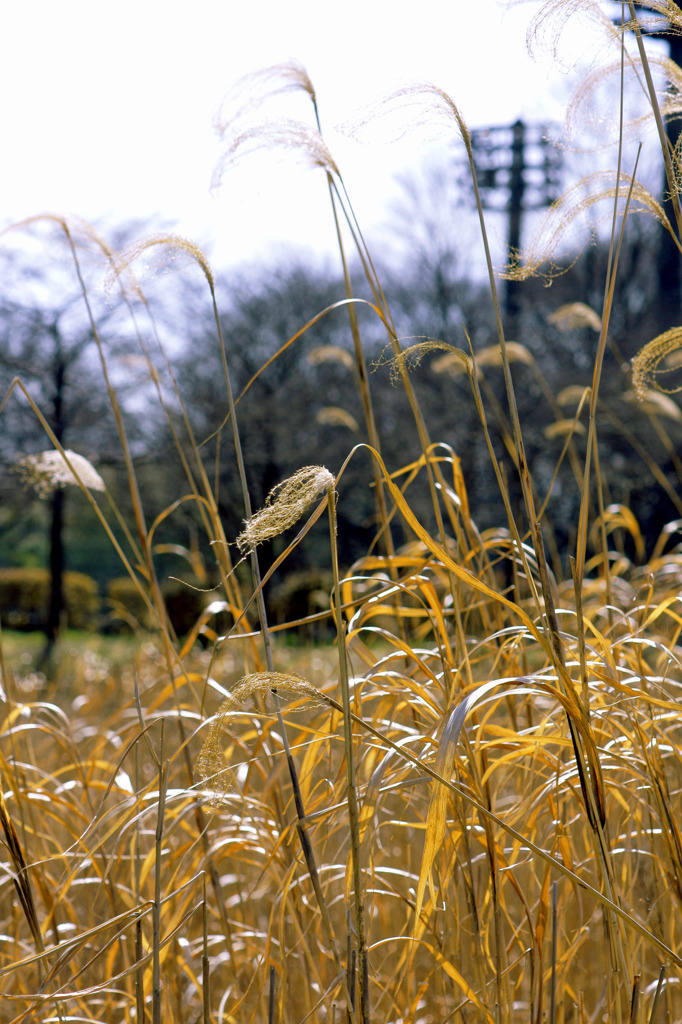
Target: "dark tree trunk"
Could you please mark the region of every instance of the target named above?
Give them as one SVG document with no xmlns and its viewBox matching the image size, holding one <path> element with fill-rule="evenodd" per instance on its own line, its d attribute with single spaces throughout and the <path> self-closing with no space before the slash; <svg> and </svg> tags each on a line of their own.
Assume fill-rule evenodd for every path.
<svg viewBox="0 0 682 1024">
<path fill-rule="evenodd" d="M 511 163 L 509 185 L 508 212 L 509 217 L 508 238 L 509 257 L 517 256 L 521 248 L 522 223 L 524 211 L 525 187 L 524 173 L 525 169 L 525 126 L 521 120 L 517 120 L 512 127 Z M 511 337 L 515 338 L 520 308 L 520 281 L 509 280 L 506 284 L 506 311 L 508 319 L 508 329 Z"/>
<path fill-rule="evenodd" d="M 680 324 L 681 313 L 680 302 L 681 297 L 682 263 L 679 250 L 674 240 L 666 230 L 662 229 L 658 258 L 659 280 L 659 314 L 661 318 L 661 331 Z M 682 130 L 682 120 L 678 117 L 669 117 L 666 122 L 667 135 L 673 148 L 678 144 Z M 669 186 L 664 172 L 663 195 L 663 203 L 665 212 L 676 235 L 677 225 L 673 204 L 669 196 Z M 671 59 L 678 65 L 682 64 L 682 41 L 679 37 L 671 35 L 665 37 L 669 45 Z"/>
<path fill-rule="evenodd" d="M 63 537 L 64 521 L 65 491 L 61 488 L 57 488 L 52 495 L 51 508 L 49 565 L 50 571 L 50 594 L 47 620 L 45 630 L 47 643 L 46 656 L 50 654 L 56 642 L 61 623 L 64 604 L 63 581 L 65 566 L 65 555 Z M 66 384 L 66 364 L 63 353 L 59 328 L 55 323 L 53 331 L 55 346 L 53 386 L 54 384 L 52 428 L 58 442 L 63 445 L 65 433 L 64 396 Z"/>
<path fill-rule="evenodd" d="M 53 647 L 57 638 L 61 622 L 64 604 L 63 585 L 63 579 L 65 564 L 63 538 L 64 512 L 64 501 L 65 495 L 63 489 L 58 489 L 53 492 L 51 503 L 50 548 L 49 557 L 50 579 L 50 594 L 47 621 L 45 630 L 48 647 Z"/>
</svg>

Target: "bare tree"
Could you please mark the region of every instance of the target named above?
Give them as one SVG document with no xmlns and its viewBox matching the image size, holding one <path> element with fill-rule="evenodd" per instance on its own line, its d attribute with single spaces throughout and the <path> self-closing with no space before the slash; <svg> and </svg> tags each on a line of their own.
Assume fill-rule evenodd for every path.
<svg viewBox="0 0 682 1024">
<path fill-rule="evenodd" d="M 16 485 L 8 471 L 20 456 L 53 447 L 54 440 L 64 448 L 77 448 L 87 457 L 97 462 L 102 454 L 114 451 L 115 430 L 91 325 L 80 286 L 64 245 L 56 244 L 50 235 L 43 251 L 35 251 L 28 240 L 0 252 L 0 400 L 18 377 L 47 422 L 53 438 L 47 436 L 21 390 L 17 387 L 3 409 L 3 429 L 0 433 L 0 461 L 3 491 L 14 496 L 18 516 L 23 503 L 16 503 Z M 49 497 L 48 560 L 51 581 L 49 605 L 44 627 L 49 650 L 57 638 L 64 607 L 63 576 L 66 567 L 65 532 L 67 496 L 63 488 L 57 486 Z M 92 286 L 89 300 L 104 337 L 117 337 L 117 345 L 122 349 L 118 311 L 106 301 L 101 287 Z M 102 275 L 102 260 L 95 269 Z"/>
</svg>

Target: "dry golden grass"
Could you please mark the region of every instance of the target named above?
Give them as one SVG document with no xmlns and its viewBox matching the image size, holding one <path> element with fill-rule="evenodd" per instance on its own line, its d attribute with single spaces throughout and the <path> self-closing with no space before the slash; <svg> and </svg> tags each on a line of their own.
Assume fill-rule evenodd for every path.
<svg viewBox="0 0 682 1024">
<path fill-rule="evenodd" d="M 344 468 L 307 467 L 274 490 L 263 510 L 251 510 L 212 270 L 196 246 L 170 235 L 106 257 L 127 306 L 147 305 L 133 266 L 143 255 L 200 266 L 214 313 L 246 525 L 239 538 L 225 538 L 214 493 L 168 363 L 166 382 L 180 411 L 180 427 L 168 413 L 187 481 L 186 494 L 215 556 L 222 591 L 183 642 L 176 641 L 161 598 L 153 538 L 176 504 L 148 526 L 114 389 L 108 385 L 128 474 L 135 529 L 120 546 L 99 498 L 75 475 L 146 603 L 156 632 L 117 670 L 90 653 L 67 660 L 49 681 L 11 668 L 0 647 L 3 684 L 0 818 L 6 847 L 0 863 L 0 1021 L 176 1022 L 335 1021 L 443 1024 L 447 1021 L 672 1021 L 682 1019 L 682 843 L 681 820 L 682 548 L 674 525 L 647 556 L 632 511 L 607 504 L 598 458 L 597 411 L 621 229 L 631 204 L 652 205 L 619 170 L 618 189 L 605 190 L 623 216 L 612 231 L 612 265 L 600 314 L 577 302 L 557 312 L 558 323 L 587 322 L 598 334 L 592 387 L 552 397 L 526 347 L 506 341 L 479 203 L 499 345 L 476 355 L 430 339 L 404 351 L 338 170 L 322 141 L 314 91 L 302 69 L 288 64 L 279 82 L 273 69 L 251 82 L 267 93 L 239 106 L 234 129 L 220 121 L 227 148 L 220 175 L 242 151 L 274 142 L 299 147 L 326 174 L 345 276 L 345 304 L 367 438 L 347 456 L 372 460 L 378 526 L 376 547 L 342 576 L 338 568 L 336 506 L 344 500 Z M 510 371 L 513 360 L 537 373 L 583 496 L 570 579 L 555 579 L 545 556 L 541 521 Z M 410 377 L 422 358 L 444 348 L 439 371 L 467 374 L 507 517 L 497 530 L 478 531 L 456 453 L 431 440 Z M 334 651 L 298 652 L 272 641 L 262 591 L 308 530 L 327 528 L 333 581 L 327 613 L 337 629 Z M 385 330 L 396 377 L 406 392 L 421 450 L 416 462 L 388 471 L 382 457 L 343 238 L 349 237 L 365 275 L 370 307 Z M 502 371 L 506 386 L 505 443 L 519 473 L 525 510 L 516 516 L 488 431 L 486 372 Z M 301 88 L 313 103 L 314 128 L 244 121 L 274 93 Z M 390 109 L 432 101 L 434 120 L 448 123 L 471 153 L 466 125 L 452 100 L 433 86 L 400 92 Z M 641 356 L 642 380 L 653 387 L 659 362 L 679 345 L 658 338 Z M 410 505 L 410 487 L 423 477 L 432 498 L 434 529 L 426 529 Z M 288 545 L 272 566 L 260 567 L 257 544 L 286 530 Z M 64 231 L 87 305 L 80 255 L 66 222 L 55 220 Z M 235 575 L 233 557 L 251 562 L 248 588 Z M 635 566 L 617 545 L 626 534 L 641 558 Z M 582 463 L 571 442 L 581 429 L 588 438 Z M 405 541 L 397 550 L 388 524 L 400 522 Z M 563 400 L 579 404 L 573 421 L 560 412 Z M 566 221 L 570 193 L 551 214 Z M 91 321 L 107 381 L 107 354 Z M 35 406 L 53 448 L 68 459 Z M 293 345 L 326 310 L 281 345 Z M 534 263 L 554 252 L 554 233 Z M 538 27 L 561 5 L 545 4 Z M 233 624 L 219 633 L 218 614 Z"/>
<path fill-rule="evenodd" d="M 548 1008 L 553 972 L 559 1019 L 571 1019 L 582 998 L 591 1019 L 601 1005 L 610 1018 L 638 976 L 648 1008 L 661 963 L 672 979 L 679 975 L 682 845 L 678 827 L 680 782 L 680 555 L 668 552 L 644 568 L 613 575 L 610 608 L 603 579 L 585 585 L 579 625 L 571 586 L 558 587 L 557 610 L 572 691 L 563 692 L 527 598 L 512 608 L 459 581 L 456 609 L 447 604 L 448 566 L 421 543 L 397 554 L 399 605 L 382 558 L 367 559 L 343 585 L 348 629 L 363 898 L 367 928 L 369 998 L 376 1020 L 442 1020 L 468 1005 L 481 1018 L 536 1019 Z M 275 1015 L 286 1020 L 323 1019 L 344 1004 L 338 963 L 346 961 L 350 847 L 341 702 L 330 661 L 299 665 L 308 682 L 297 684 L 290 669 L 236 684 L 248 656 L 244 639 L 212 662 L 206 653 L 171 684 L 161 646 L 147 642 L 126 672 L 88 680 L 85 658 L 63 703 L 21 697 L 21 677 L 3 723 L 4 825 L 16 836 L 5 864 L 1 1019 L 63 1019 L 132 1020 L 138 999 L 154 1000 L 154 960 L 158 959 L 161 1020 L 189 1020 L 201 1012 L 208 977 L 211 1013 L 226 1020 L 262 1019 L 268 1013 L 270 968 L 275 968 Z M 188 786 L 177 727 L 182 718 L 193 761 L 220 704 L 215 738 L 229 770 L 222 800 L 205 806 L 206 845 L 200 843 L 196 785 Z M 300 802 L 330 926 L 327 932 L 302 850 L 283 741 L 268 689 L 279 692 L 291 755 L 297 762 Z M 496 557 L 497 538 L 465 558 L 484 581 L 481 564 Z M 589 770 L 582 778 L 568 722 L 579 732 Z M 391 628 L 397 612 L 410 623 L 410 646 Z M 680 1013 L 677 989 L 665 987 L 672 1020 Z M 206 880 L 215 879 L 225 904 L 222 917 Z M 202 981 L 202 954 L 210 971 Z"/>
</svg>

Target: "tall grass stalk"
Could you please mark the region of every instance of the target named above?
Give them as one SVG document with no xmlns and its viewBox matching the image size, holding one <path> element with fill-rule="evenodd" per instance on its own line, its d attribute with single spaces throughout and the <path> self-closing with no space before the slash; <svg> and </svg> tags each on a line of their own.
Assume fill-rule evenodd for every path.
<svg viewBox="0 0 682 1024">
<path fill-rule="evenodd" d="M 160 954 L 161 936 L 160 927 L 161 891 L 163 847 L 164 818 L 168 781 L 169 762 L 165 760 L 160 770 L 158 779 L 159 791 L 155 840 L 155 874 L 154 905 L 152 923 L 153 927 L 152 950 L 152 1024 L 160 1024 L 162 1017 L 161 1003 Z"/>
<path fill-rule="evenodd" d="M 356 938 L 359 985 L 360 1018 L 364 1024 L 369 1024 L 370 1016 L 369 983 L 362 868 L 360 857 L 360 837 L 355 765 L 354 742 L 345 630 L 341 609 L 340 574 L 336 541 L 337 533 L 336 492 L 333 486 L 327 494 L 329 517 L 330 546 L 334 584 L 333 598 L 339 660 L 339 677 L 342 697 L 344 746 L 351 859 L 353 884 L 355 933 Z"/>
</svg>

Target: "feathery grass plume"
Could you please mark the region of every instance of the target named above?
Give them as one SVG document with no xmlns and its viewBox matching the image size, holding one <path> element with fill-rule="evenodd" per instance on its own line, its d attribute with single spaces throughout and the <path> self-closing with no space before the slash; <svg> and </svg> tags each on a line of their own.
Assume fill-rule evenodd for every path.
<svg viewBox="0 0 682 1024">
<path fill-rule="evenodd" d="M 13 470 L 20 478 L 24 485 L 33 487 L 41 498 L 45 499 L 58 489 L 62 489 L 69 485 L 80 486 L 97 491 L 105 491 L 105 485 L 100 475 L 86 458 L 68 449 L 62 454 L 58 449 L 51 449 L 37 454 L 25 456 L 13 466 Z"/>
<path fill-rule="evenodd" d="M 556 398 L 559 405 L 566 405 L 577 404 L 589 398 L 591 388 L 580 385 L 569 385 L 560 391 Z"/>
<path fill-rule="evenodd" d="M 438 366 L 442 371 L 444 360 L 448 361 L 448 366 L 461 366 L 464 372 L 470 375 L 473 370 L 473 364 L 471 358 L 463 351 L 447 343 L 434 339 L 429 339 L 417 343 L 388 358 L 381 356 L 374 364 L 375 369 L 386 364 L 389 368 L 391 382 L 395 387 L 400 383 L 403 372 L 411 372 L 420 365 L 424 356 L 433 351 L 443 351 L 448 354 L 442 357 L 434 363 L 434 370 Z"/>
<path fill-rule="evenodd" d="M 470 146 L 470 133 L 462 115 L 450 96 L 441 89 L 429 82 L 417 82 L 399 88 L 383 98 L 371 104 L 349 121 L 339 126 L 339 130 L 348 135 L 364 139 L 366 127 L 372 122 L 374 135 L 375 124 L 379 119 L 388 124 L 387 134 L 390 141 L 398 141 L 413 130 L 428 128 L 439 134 L 444 130 L 451 130 L 454 123 L 468 150 Z M 406 109 L 412 116 L 405 118 Z"/>
<path fill-rule="evenodd" d="M 298 521 L 315 499 L 333 489 L 336 478 L 323 466 L 308 466 L 300 469 L 293 475 L 274 487 L 267 497 L 265 506 L 250 517 L 245 523 L 245 527 L 236 542 L 242 554 L 253 551 L 259 544 L 280 534 Z"/>
<path fill-rule="evenodd" d="M 123 278 L 133 282 L 139 299 L 147 306 L 146 299 L 133 273 L 133 264 L 144 258 L 149 272 L 157 275 L 181 269 L 187 262 L 198 266 L 209 288 L 218 337 L 222 348 L 222 338 L 215 292 L 215 281 L 211 266 L 201 249 L 193 242 L 181 236 L 164 233 L 141 240 L 127 247 L 113 263 L 107 286 Z M 205 520 L 206 529 L 225 541 L 211 488 L 203 466 L 191 425 L 170 364 L 157 334 L 156 339 L 165 362 L 194 456 L 198 473 L 209 508 L 209 517 L 214 521 L 212 526 Z M 156 386 L 162 408 L 163 408 L 192 492 L 196 492 L 195 476 L 185 455 L 160 387 L 159 379 L 140 334 L 141 342 L 149 372 Z M 220 544 L 217 548 L 223 578 L 227 581 L 232 568 L 226 544 Z M 204 519 L 204 508 L 200 505 L 200 514 Z M 228 383 L 226 366 L 224 362 L 224 372 Z"/>
<path fill-rule="evenodd" d="M 675 0 L 634 0 L 634 15 L 630 3 L 626 1 L 624 7 L 631 18 L 623 24 L 622 28 L 628 31 L 633 31 L 638 27 L 646 33 L 659 34 L 670 31 L 674 34 L 679 34 L 682 29 L 682 12 Z"/>
<path fill-rule="evenodd" d="M 528 50 L 532 54 L 536 47 L 549 52 L 555 64 L 568 70 L 576 64 L 574 47 L 572 47 L 573 58 L 570 66 L 561 60 L 559 53 L 559 42 L 569 20 L 577 14 L 582 14 L 598 28 L 601 37 L 598 43 L 598 51 L 602 51 L 605 43 L 618 47 L 620 43 L 620 33 L 597 0 L 547 0 L 532 19 L 527 30 L 526 41 Z"/>
<path fill-rule="evenodd" d="M 355 361 L 352 355 L 348 350 L 336 345 L 324 345 L 316 347 L 309 352 L 306 357 L 307 361 L 310 365 L 315 366 L 325 362 L 336 362 L 342 364 L 352 371 L 355 369 Z"/>
<path fill-rule="evenodd" d="M 677 350 L 669 353 L 663 360 L 666 369 L 679 368 L 682 364 L 682 350 Z"/>
<path fill-rule="evenodd" d="M 199 777 L 210 794 L 211 803 L 216 806 L 231 789 L 221 743 L 221 736 L 231 715 L 243 712 L 247 701 L 255 696 L 263 696 L 274 691 L 280 699 L 288 694 L 297 697 L 304 697 L 313 702 L 312 706 L 325 706 L 327 702 L 323 694 L 303 678 L 292 674 L 268 671 L 249 674 L 241 679 L 221 704 L 213 720 L 195 765 Z"/>
<path fill-rule="evenodd" d="M 473 366 L 473 362 L 469 356 L 461 350 L 454 352 L 448 353 L 431 362 L 431 371 L 437 374 L 443 373 L 452 378 L 456 378 L 468 373 Z"/>
<path fill-rule="evenodd" d="M 566 332 L 587 326 L 599 333 L 602 325 L 601 318 L 589 305 L 581 302 L 573 302 L 561 306 L 548 315 L 547 320 L 561 332 Z"/>
<path fill-rule="evenodd" d="M 556 437 L 562 437 L 568 434 L 573 433 L 586 434 L 586 429 L 582 423 L 566 419 L 562 419 L 549 424 L 544 430 L 544 436 L 550 440 Z"/>
<path fill-rule="evenodd" d="M 0 232 L 0 239 L 16 231 L 23 231 L 28 228 L 39 228 L 43 226 L 56 226 L 77 250 L 86 251 L 90 254 L 95 253 L 104 257 L 108 265 L 114 258 L 115 254 L 112 248 L 93 226 L 89 222 L 82 218 L 74 216 L 65 217 L 57 214 L 44 213 L 25 218 L 8 226 Z"/>
<path fill-rule="evenodd" d="M 180 270 L 190 262 L 198 264 L 213 293 L 215 287 L 213 273 L 206 257 L 200 248 L 193 241 L 171 233 L 161 233 L 130 244 L 115 259 L 106 283 L 107 290 L 125 274 L 131 274 L 133 264 L 147 257 L 146 271 L 154 276 L 160 275 Z"/>
<path fill-rule="evenodd" d="M 355 418 L 348 411 L 341 407 L 333 406 L 326 406 L 318 411 L 316 415 L 316 422 L 321 425 L 340 426 L 346 427 L 355 433 L 359 433 L 360 428 Z"/>
<path fill-rule="evenodd" d="M 316 102 L 315 90 L 304 66 L 298 61 L 293 59 L 248 74 L 239 79 L 225 96 L 213 119 L 213 127 L 220 138 L 224 139 L 231 131 L 232 126 L 248 114 L 257 109 L 269 99 L 287 92 L 303 91 L 308 94 L 312 102 Z"/>
<path fill-rule="evenodd" d="M 663 369 L 659 369 L 660 365 L 666 358 L 682 349 L 682 327 L 674 327 L 659 335 L 643 347 L 634 358 L 632 362 L 633 384 L 638 397 L 644 401 L 648 388 L 668 394 L 678 393 L 682 388 L 682 384 L 668 388 L 659 383 L 658 376 L 674 372 L 678 367 L 669 365 Z"/>
<path fill-rule="evenodd" d="M 311 168 L 318 167 L 337 177 L 339 172 L 336 164 L 327 146 L 319 132 L 300 121 L 292 119 L 282 119 L 275 121 L 266 121 L 253 125 L 235 126 L 235 131 L 231 138 L 214 171 L 211 181 L 211 190 L 218 191 L 225 173 L 240 158 L 265 150 L 282 149 L 292 152 Z"/>
<path fill-rule="evenodd" d="M 605 111 L 603 95 L 598 93 L 598 86 L 612 78 L 623 75 L 623 87 L 627 89 L 631 78 L 640 96 L 646 96 L 646 90 L 643 84 L 643 69 L 641 60 L 637 55 L 624 50 L 623 57 L 597 69 L 581 81 L 568 106 L 564 127 L 566 136 L 570 139 L 583 133 L 585 128 L 593 130 L 599 139 L 598 146 L 614 144 L 618 141 L 619 121 Z M 650 53 L 647 58 L 649 65 L 660 73 L 661 87 L 659 105 L 662 115 L 668 117 L 679 114 L 681 107 L 682 81 L 682 71 L 670 58 Z M 624 136 L 636 136 L 655 116 L 649 104 L 646 113 L 624 120 L 622 127 Z M 609 140 L 607 132 L 615 128 L 613 140 Z M 645 27 L 642 19 L 640 26 Z M 579 151 L 586 151 L 580 146 Z M 594 108 L 589 107 L 592 101 Z"/>
<path fill-rule="evenodd" d="M 643 389 L 641 393 L 631 390 L 623 394 L 623 400 L 631 404 L 638 404 L 643 411 L 651 416 L 664 416 L 682 423 L 682 410 L 667 394 L 651 389 Z"/>
<path fill-rule="evenodd" d="M 568 230 L 577 223 L 583 214 L 597 204 L 616 199 L 625 204 L 629 200 L 629 213 L 649 213 L 679 243 L 660 202 L 638 181 L 622 171 L 618 179 L 615 171 L 598 171 L 584 177 L 565 191 L 542 216 L 534 237 L 528 249 L 518 253 L 513 253 L 507 266 L 500 274 L 503 278 L 520 281 L 539 276 L 551 279 L 564 273 L 574 264 L 591 239 L 595 237 L 596 225 L 592 224 L 581 244 L 579 231 L 571 248 L 574 254 L 570 262 L 559 263 L 560 249 L 569 247 Z M 601 219 L 610 220 L 614 214 L 612 206 Z"/>
<path fill-rule="evenodd" d="M 477 367 L 484 367 L 489 366 L 498 367 L 502 365 L 503 360 L 501 351 L 499 345 L 494 345 L 486 348 L 475 354 L 474 361 Z M 507 341 L 506 346 L 507 357 L 509 362 L 521 362 L 527 365 L 532 365 L 534 362 L 534 358 L 528 349 L 523 345 L 517 342 Z"/>
</svg>

